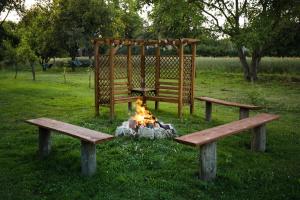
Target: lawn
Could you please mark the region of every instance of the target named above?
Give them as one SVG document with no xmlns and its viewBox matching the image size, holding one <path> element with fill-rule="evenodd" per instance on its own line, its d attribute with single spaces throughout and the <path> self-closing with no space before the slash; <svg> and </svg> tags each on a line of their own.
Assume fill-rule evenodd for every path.
<svg viewBox="0 0 300 200">
<path fill-rule="evenodd" d="M 30 72 L 21 72 L 15 80 L 13 72 L 4 71 L 0 73 L 0 199 L 162 199 L 296 199 L 300 198 L 300 83 L 284 75 L 263 75 L 257 83 L 251 84 L 243 81 L 241 73 L 221 73 L 207 70 L 203 71 L 198 70 L 196 85 L 196 95 L 203 95 L 265 106 L 264 112 L 280 114 L 281 119 L 267 125 L 267 153 L 255 153 L 250 151 L 250 133 L 246 133 L 228 137 L 218 142 L 218 162 L 217 179 L 212 182 L 204 182 L 197 179 L 198 161 L 198 150 L 175 142 L 169 139 L 157 140 L 118 138 L 109 142 L 97 145 L 97 174 L 90 178 L 82 177 L 80 173 L 80 140 L 57 134 L 52 135 L 52 153 L 47 159 L 39 160 L 37 153 L 37 128 L 24 123 L 25 119 L 41 117 L 49 117 L 107 133 L 113 134 L 116 127 L 129 117 L 127 106 L 117 105 L 116 112 L 117 118 L 112 124 L 108 120 L 109 112 L 107 108 L 101 108 L 101 117 L 94 117 L 93 96 L 93 89 L 88 88 L 88 73 L 84 71 L 67 74 L 67 83 L 64 83 L 62 72 L 38 72 L 36 82 L 32 81 Z M 238 119 L 238 110 L 234 108 L 226 108 L 222 106 L 213 106 L 213 121 L 209 123 L 204 121 L 204 103 L 196 102 L 196 112 L 194 116 L 189 116 L 189 108 L 185 108 L 183 122 L 177 119 L 177 105 L 162 103 L 156 115 L 161 121 L 172 123 L 180 135 L 226 123 Z M 154 103 L 149 103 L 149 108 L 154 111 Z M 253 111 L 251 115 L 257 114 Z"/>
</svg>

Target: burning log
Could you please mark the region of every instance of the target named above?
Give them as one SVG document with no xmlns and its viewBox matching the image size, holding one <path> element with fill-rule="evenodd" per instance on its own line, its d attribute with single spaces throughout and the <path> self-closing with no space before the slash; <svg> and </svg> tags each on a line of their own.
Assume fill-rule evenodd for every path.
<svg viewBox="0 0 300 200">
<path fill-rule="evenodd" d="M 135 115 L 130 118 L 127 122 L 123 122 L 122 126 L 119 126 L 116 131 L 116 135 L 119 136 L 126 136 L 143 137 L 152 139 L 157 138 L 167 138 L 174 137 L 176 136 L 176 132 L 174 128 L 169 124 L 163 124 L 162 122 L 158 121 L 156 117 L 148 110 L 141 100 L 137 100 L 136 103 L 136 111 Z"/>
</svg>

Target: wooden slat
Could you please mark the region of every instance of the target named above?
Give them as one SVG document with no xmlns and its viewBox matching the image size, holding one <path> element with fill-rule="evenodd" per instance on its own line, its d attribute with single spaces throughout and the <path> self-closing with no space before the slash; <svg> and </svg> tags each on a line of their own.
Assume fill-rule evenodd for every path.
<svg viewBox="0 0 300 200">
<path fill-rule="evenodd" d="M 121 91 L 114 91 L 114 95 L 127 94 L 128 94 L 128 90 L 125 90 Z"/>
<path fill-rule="evenodd" d="M 61 133 L 86 141 L 96 144 L 100 143 L 104 141 L 113 139 L 115 137 L 111 135 L 110 135 L 100 132 L 81 127 L 74 125 L 66 123 L 51 119 L 47 118 L 40 118 L 36 119 L 32 119 L 25 121 L 28 123 L 41 127 L 51 130 L 60 132 Z"/>
<path fill-rule="evenodd" d="M 114 85 L 123 85 L 127 87 L 128 83 L 129 82 L 114 82 Z"/>
<path fill-rule="evenodd" d="M 121 86 L 123 85 L 116 85 L 118 86 L 114 86 L 114 90 L 123 90 L 121 91 L 125 90 L 128 91 L 128 87 L 125 85 Z"/>
<path fill-rule="evenodd" d="M 214 103 L 223 105 L 228 106 L 232 106 L 237 107 L 250 109 L 255 110 L 261 109 L 263 107 L 253 105 L 243 104 L 235 102 L 230 102 L 218 99 L 217 99 L 203 96 L 201 97 L 195 97 L 195 99 L 202 101 L 206 101 Z"/>
<path fill-rule="evenodd" d="M 99 98 L 100 100 L 99 95 L 99 62 L 100 64 L 99 59 L 99 46 L 97 43 L 94 48 L 94 53 L 95 51 L 94 55 L 95 63 L 94 80 L 94 85 L 95 89 L 94 93 L 95 109 L 95 115 L 98 116 L 99 114 Z"/>
<path fill-rule="evenodd" d="M 178 51 L 179 55 L 179 76 L 178 89 L 179 93 L 178 98 L 178 116 L 181 120 L 182 117 L 183 105 L 183 85 L 184 77 L 183 79 L 184 73 L 183 75 L 184 67 L 184 55 L 183 44 L 180 44 L 179 47 Z"/>
<path fill-rule="evenodd" d="M 193 146 L 200 146 L 204 144 L 210 143 L 224 137 L 244 131 L 261 125 L 274 120 L 279 119 L 278 115 L 262 113 L 253 117 L 247 118 L 229 123 L 227 124 L 215 127 L 201 131 L 190 134 L 175 138 L 176 141 L 182 143 L 187 144 Z"/>
<path fill-rule="evenodd" d="M 131 91 L 140 92 L 144 92 L 155 91 L 155 89 L 153 88 L 132 88 Z"/>
<path fill-rule="evenodd" d="M 110 45 L 112 44 L 117 45 L 152 45 L 172 45 L 187 44 L 191 44 L 199 42 L 199 40 L 190 38 L 172 39 L 162 39 L 156 40 L 132 39 L 125 39 L 107 38 L 95 38 L 95 39 L 91 41 L 95 43 L 93 44 L 98 44 L 105 45 L 103 44 Z"/>
<path fill-rule="evenodd" d="M 193 114 L 194 112 L 194 99 L 195 91 L 194 93 L 195 87 L 195 82 L 196 66 L 196 43 L 195 43 L 193 44 L 192 45 L 192 58 L 191 56 L 192 64 L 192 71 L 191 88 L 191 94 L 190 99 L 191 97 L 190 110 L 190 114 Z"/>
<path fill-rule="evenodd" d="M 176 91 L 169 91 L 161 90 L 160 89 L 159 94 L 165 94 L 178 95 L 178 92 Z"/>
<path fill-rule="evenodd" d="M 132 66 L 132 50 L 130 44 L 127 48 L 127 76 L 129 92 L 130 92 L 130 91 L 132 87 L 132 69 L 133 71 Z"/>
<path fill-rule="evenodd" d="M 178 82 L 167 82 L 161 81 L 160 80 L 159 85 L 165 85 L 174 86 L 178 86 Z"/>
<path fill-rule="evenodd" d="M 172 97 L 174 98 L 167 96 L 169 97 L 165 96 L 147 96 L 146 98 L 147 100 L 158 101 L 167 102 L 174 103 L 178 103 L 178 98 L 176 97 Z"/>
<path fill-rule="evenodd" d="M 119 96 L 114 98 L 116 99 L 114 101 L 117 103 L 122 103 L 131 102 L 135 101 L 140 98 L 139 96 L 133 97 L 125 97 Z"/>
<path fill-rule="evenodd" d="M 109 70 L 110 75 L 109 73 L 110 81 L 110 91 L 111 89 L 110 94 L 110 119 L 113 120 L 114 116 L 114 77 L 115 79 L 114 74 L 115 73 L 114 70 L 115 66 L 114 65 L 114 58 L 115 50 L 113 46 L 111 46 L 109 52 L 109 66 L 110 72 Z"/>
<path fill-rule="evenodd" d="M 141 87 L 144 88 L 145 88 L 145 76 L 146 78 L 145 69 L 145 46 L 143 45 L 141 45 L 141 61 L 140 65 L 141 69 Z"/>
<path fill-rule="evenodd" d="M 178 87 L 174 87 L 164 86 L 159 86 L 159 89 L 163 89 L 174 90 L 178 90 Z"/>
</svg>

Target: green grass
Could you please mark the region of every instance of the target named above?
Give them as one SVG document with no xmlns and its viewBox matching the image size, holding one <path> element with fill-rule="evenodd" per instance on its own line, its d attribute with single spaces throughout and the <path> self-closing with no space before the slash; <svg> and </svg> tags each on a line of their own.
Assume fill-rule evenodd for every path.
<svg viewBox="0 0 300 200">
<path fill-rule="evenodd" d="M 298 57 L 287 57 L 283 58 L 277 57 L 263 57 L 259 66 L 258 71 L 259 73 L 272 74 L 287 74 L 300 75 L 300 58 Z M 241 73 L 243 69 L 240 62 L 238 57 L 198 57 L 197 60 L 197 65 L 198 69 L 207 71 L 226 72 L 236 72 Z M 250 58 L 248 58 L 248 62 L 250 63 Z"/>
<path fill-rule="evenodd" d="M 116 109 L 117 117 L 113 123 L 108 123 L 109 109 L 101 108 L 101 117 L 94 117 L 93 102 L 93 89 L 88 89 L 88 72 L 67 73 L 67 84 L 63 83 L 63 73 L 37 72 L 37 81 L 32 82 L 30 72 L 21 72 L 17 80 L 13 79 L 13 73 L 2 71 L 0 77 L 0 199 L 163 199 L 300 199 L 300 189 L 300 83 L 279 75 L 263 75 L 257 83 L 251 84 L 244 82 L 241 74 L 220 73 L 199 70 L 197 75 L 196 88 L 197 95 L 205 95 L 218 98 L 266 106 L 263 112 L 275 113 L 281 115 L 281 119 L 267 125 L 268 140 L 266 153 L 254 153 L 249 150 L 250 135 L 246 133 L 228 137 L 218 142 L 218 162 L 217 179 L 212 182 L 205 182 L 198 180 L 196 175 L 198 168 L 198 150 L 167 139 L 163 140 L 157 140 L 118 138 L 112 141 L 97 145 L 97 163 L 98 167 L 96 175 L 90 178 L 82 177 L 80 173 L 80 141 L 63 135 L 53 134 L 52 153 L 47 159 L 39 160 L 37 153 L 37 128 L 24 123 L 25 119 L 41 117 L 49 117 L 108 133 L 113 134 L 116 127 L 129 117 L 126 105 L 118 105 Z M 177 119 L 177 109 L 175 105 L 162 103 L 160 109 L 156 114 L 162 121 L 173 123 L 179 134 L 182 135 L 229 122 L 238 119 L 238 110 L 234 108 L 226 108 L 222 106 L 213 106 L 213 121 L 209 123 L 205 122 L 203 116 L 204 108 L 203 103 L 197 102 L 195 115 L 191 117 L 185 107 L 183 122 Z M 149 106 L 152 111 L 155 106 L 151 102 Z"/>
</svg>

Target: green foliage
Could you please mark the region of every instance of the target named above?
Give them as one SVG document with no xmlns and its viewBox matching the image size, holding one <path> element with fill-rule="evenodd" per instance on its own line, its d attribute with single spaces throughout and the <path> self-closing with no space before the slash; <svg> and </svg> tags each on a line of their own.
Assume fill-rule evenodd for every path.
<svg viewBox="0 0 300 200">
<path fill-rule="evenodd" d="M 203 34 L 203 30 L 201 28 L 201 24 L 203 23 L 204 19 L 200 9 L 199 8 L 187 3 L 185 0 L 172 1 L 174 0 L 159 0 L 153 2 L 153 6 L 152 11 L 149 16 L 153 23 L 151 28 L 155 36 L 155 38 L 159 37 L 164 38 L 194 38 L 199 37 L 199 35 Z"/>
<path fill-rule="evenodd" d="M 66 50 L 73 60 L 77 54 L 78 47 L 83 47 L 90 48 L 91 44 L 90 43 L 91 38 L 95 36 L 95 34 L 103 34 L 108 30 L 103 27 L 110 23 L 110 19 L 111 13 L 108 11 L 107 6 L 103 1 L 87 0 L 89 1 L 81 1 L 69 0 L 66 1 L 58 0 L 53 1 L 53 5 L 52 9 L 54 24 L 54 31 L 56 36 L 56 40 L 58 41 L 62 48 Z"/>
<path fill-rule="evenodd" d="M 218 175 L 216 180 L 212 182 L 204 182 L 197 179 L 197 173 L 199 164 L 198 159 L 199 154 L 198 150 L 175 142 L 171 140 L 153 140 L 120 138 L 97 145 L 97 172 L 94 177 L 87 178 L 80 176 L 80 141 L 70 137 L 55 133 L 51 136 L 52 142 L 52 151 L 49 157 L 41 160 L 37 155 L 38 139 L 37 128 L 24 123 L 25 119 L 41 117 L 49 117 L 107 133 L 112 134 L 117 126 L 129 118 L 126 104 L 116 106 L 117 119 L 111 124 L 108 119 L 109 111 L 106 107 L 101 107 L 101 117 L 94 117 L 93 96 L 94 91 L 88 88 L 88 73 L 78 73 L 68 74 L 68 81 L 64 85 L 62 73 L 52 73 L 46 72 L 38 73 L 39 79 L 36 83 L 30 82 L 28 72 L 20 73 L 18 80 L 12 79 L 13 74 L 9 72 L 0 73 L 0 103 L 1 107 L 0 118 L 0 195 L 2 199 L 10 200 L 27 199 L 125 199 L 172 199 L 176 200 L 191 199 L 271 199 L 300 199 L 300 173 L 299 169 L 300 161 L 299 119 L 300 107 L 299 101 L 300 95 L 300 85 L 290 82 L 279 82 L 263 76 L 253 87 L 243 81 L 240 74 L 233 74 L 198 71 L 196 82 L 196 96 L 205 95 L 228 100 L 251 103 L 255 91 L 260 91 L 260 99 L 265 99 L 267 107 L 266 111 L 279 114 L 281 119 L 267 125 L 267 153 L 254 153 L 249 150 L 250 135 L 246 133 L 228 137 L 218 141 Z M 205 109 L 203 102 L 196 102 L 195 116 L 189 116 L 189 108 L 184 108 L 184 121 L 177 120 L 177 110 L 175 104 L 161 103 L 159 112 L 155 113 L 158 118 L 165 122 L 170 122 L 174 124 L 180 135 L 227 123 L 238 119 L 238 109 L 213 105 L 213 123 L 205 122 L 203 114 Z M 154 103 L 149 101 L 149 108 L 154 111 Z M 251 115 L 258 114 L 251 111 Z"/>
<path fill-rule="evenodd" d="M 21 63 L 26 64 L 28 61 L 31 65 L 32 64 L 38 60 L 38 59 L 35 53 L 30 46 L 29 43 L 26 38 L 23 38 L 20 43 L 16 50 L 17 54 L 17 58 Z"/>
<path fill-rule="evenodd" d="M 59 43 L 57 41 L 57 36 L 54 31 L 54 25 L 53 16 L 50 9 L 49 5 L 44 7 L 41 5 L 37 5 L 29 10 L 28 9 L 19 24 L 19 36 L 26 40 L 31 49 L 39 59 L 41 65 L 48 63 L 49 59 L 53 57 L 58 56 L 60 51 Z"/>
<path fill-rule="evenodd" d="M 113 18 L 111 26 L 111 32 L 108 36 L 112 37 L 123 38 L 136 38 L 142 35 L 143 33 L 143 23 L 142 19 L 138 14 L 136 7 L 136 1 L 134 0 L 117 0 L 113 1 L 109 1 L 108 4 L 109 7 L 113 16 Z"/>
</svg>

